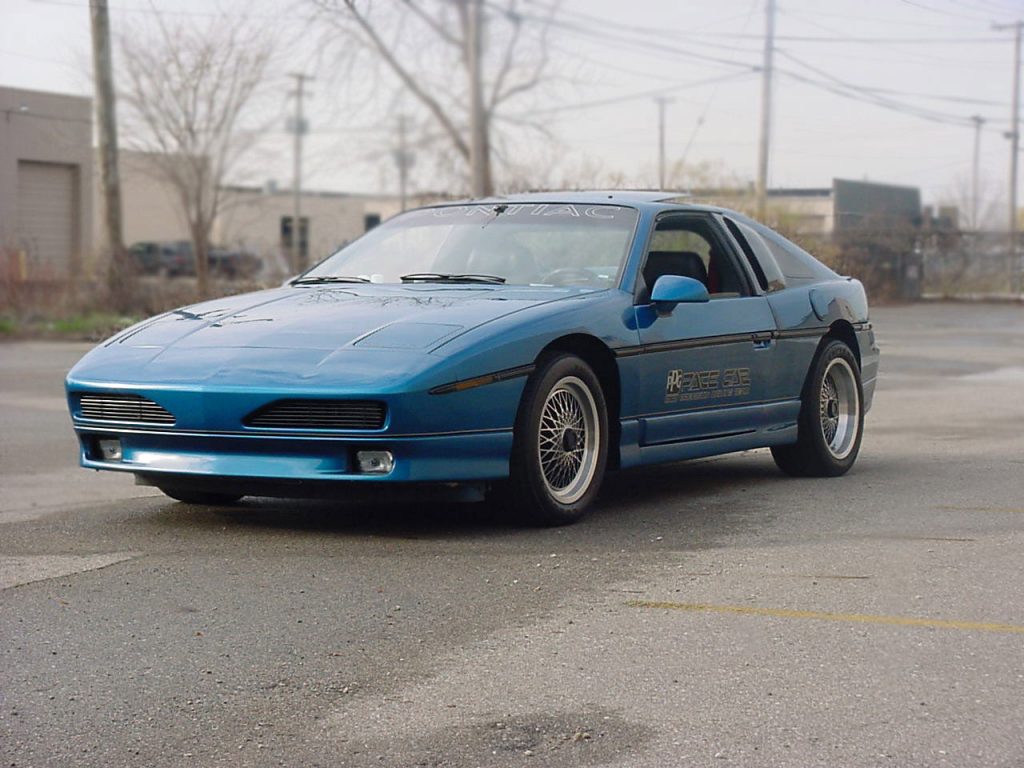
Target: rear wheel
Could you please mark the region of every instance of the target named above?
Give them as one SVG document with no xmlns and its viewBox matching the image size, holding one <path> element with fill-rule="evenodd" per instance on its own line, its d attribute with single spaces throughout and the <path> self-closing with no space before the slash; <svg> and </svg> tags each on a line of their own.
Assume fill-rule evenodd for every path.
<svg viewBox="0 0 1024 768">
<path fill-rule="evenodd" d="M 243 495 L 199 491 L 185 490 L 172 487 L 158 486 L 160 491 L 171 498 L 184 503 L 213 506 L 224 506 L 232 504 L 241 499 Z"/>
<path fill-rule="evenodd" d="M 506 502 L 517 517 L 538 525 L 564 525 L 578 520 L 597 496 L 605 471 L 608 447 L 608 417 L 602 389 L 594 372 L 583 360 L 573 355 L 561 354 L 542 361 L 527 383 L 516 421 Z"/>
<path fill-rule="evenodd" d="M 863 393 L 859 367 L 852 351 L 841 341 L 830 338 L 820 350 L 813 364 L 803 391 L 801 409 L 798 421 L 798 439 L 796 444 L 772 447 L 772 456 L 782 472 L 795 476 L 838 476 L 847 472 L 853 465 L 859 452 L 863 430 Z"/>
</svg>

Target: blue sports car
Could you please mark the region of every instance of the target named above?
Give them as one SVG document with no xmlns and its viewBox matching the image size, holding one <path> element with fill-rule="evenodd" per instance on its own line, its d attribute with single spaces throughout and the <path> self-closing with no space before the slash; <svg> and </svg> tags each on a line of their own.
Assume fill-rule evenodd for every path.
<svg viewBox="0 0 1024 768">
<path fill-rule="evenodd" d="M 372 486 L 444 489 L 472 499 L 491 493 L 528 521 L 548 525 L 573 522 L 594 502 L 606 471 L 769 446 L 780 469 L 793 476 L 836 476 L 850 470 L 860 448 L 864 416 L 872 401 L 879 359 L 862 284 L 838 275 L 778 233 L 734 211 L 691 204 L 669 193 L 576 192 L 535 194 L 426 207 L 397 216 L 277 289 L 213 300 L 148 319 L 102 343 L 70 370 L 65 386 L 84 468 L 129 472 L 181 502 L 223 504 L 247 495 L 345 498 Z"/>
</svg>

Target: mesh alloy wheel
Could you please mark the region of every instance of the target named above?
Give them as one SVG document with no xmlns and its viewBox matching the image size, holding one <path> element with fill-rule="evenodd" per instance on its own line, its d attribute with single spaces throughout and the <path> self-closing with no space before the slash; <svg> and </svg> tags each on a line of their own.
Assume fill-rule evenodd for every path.
<svg viewBox="0 0 1024 768">
<path fill-rule="evenodd" d="M 826 336 L 811 364 L 801 396 L 801 407 L 797 423 L 797 440 L 793 443 L 772 446 L 771 451 L 777 465 L 784 473 L 799 477 L 835 477 L 846 473 L 853 465 L 859 453 L 864 421 L 862 387 L 858 362 L 852 350 L 840 340 Z"/>
<path fill-rule="evenodd" d="M 600 490 L 608 459 L 610 434 L 608 409 L 601 381 L 587 362 L 568 352 L 554 351 L 541 355 L 524 388 L 514 426 L 508 481 L 496 483 L 492 488 L 493 497 L 520 520 L 529 524 L 546 526 L 565 525 L 580 519 L 595 500 Z"/>
<path fill-rule="evenodd" d="M 855 373 L 848 362 L 840 356 L 830 361 L 823 377 L 819 398 L 819 417 L 822 433 L 826 447 L 835 459 L 842 460 L 850 454 L 855 442 L 860 411 L 860 401 Z"/>
<path fill-rule="evenodd" d="M 549 392 L 541 412 L 537 446 L 537 453 L 545 486 L 553 498 L 563 504 L 572 504 L 584 495 L 593 480 L 597 464 L 597 449 L 601 436 L 596 402 L 588 387 L 576 376 L 566 376 L 558 381 Z"/>
</svg>

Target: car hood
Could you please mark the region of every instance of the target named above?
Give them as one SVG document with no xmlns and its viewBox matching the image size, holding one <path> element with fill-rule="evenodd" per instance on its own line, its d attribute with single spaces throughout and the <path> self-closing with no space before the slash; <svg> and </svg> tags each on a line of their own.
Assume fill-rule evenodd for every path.
<svg viewBox="0 0 1024 768">
<path fill-rule="evenodd" d="M 578 289 L 416 285 L 407 286 L 349 285 L 342 287 L 291 287 L 226 298 L 176 310 L 132 328 L 108 341 L 106 346 L 191 349 L 247 347 L 336 351 L 344 348 L 421 350 L 425 352 L 464 332 L 488 322 L 528 308 L 577 295 Z"/>
<path fill-rule="evenodd" d="M 246 388 L 287 383 L 334 386 L 342 378 L 353 387 L 407 382 L 409 377 L 434 367 L 441 360 L 429 353 L 472 329 L 523 310 L 592 293 L 581 289 L 540 288 L 534 289 L 510 286 L 360 285 L 291 287 L 220 299 L 175 310 L 127 329 L 88 354 L 69 374 L 69 384 L 158 383 L 169 387 L 203 385 Z"/>
</svg>

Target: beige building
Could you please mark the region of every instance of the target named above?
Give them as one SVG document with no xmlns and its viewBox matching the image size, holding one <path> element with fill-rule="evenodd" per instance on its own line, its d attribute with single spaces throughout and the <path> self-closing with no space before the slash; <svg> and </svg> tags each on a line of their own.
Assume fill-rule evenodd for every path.
<svg viewBox="0 0 1024 768">
<path fill-rule="evenodd" d="M 287 256 L 290 251 L 294 198 L 290 190 L 280 190 L 270 183 L 265 188 L 228 186 L 221 189 L 223 204 L 212 228 L 211 243 L 219 247 L 250 252 L 260 257 L 264 265 L 263 276 L 271 279 L 290 273 Z M 120 154 L 124 237 L 126 245 L 142 242 L 164 242 L 189 240 L 189 230 L 173 188 L 160 173 L 156 155 L 122 150 Z M 398 204 L 394 198 L 327 192 L 307 191 L 302 194 L 300 246 L 312 264 L 397 212 Z M 97 236 L 93 245 L 97 252 L 102 244 Z M 99 196 L 99 178 L 95 182 L 94 195 Z M 102 231 L 97 213 L 95 232 Z"/>
<path fill-rule="evenodd" d="M 99 275 L 105 268 L 99 167 L 92 143 L 92 100 L 84 97 L 0 87 L 0 278 L 14 280 L 58 280 Z M 212 228 L 211 240 L 214 245 L 254 253 L 264 261 L 264 277 L 271 279 L 290 272 L 285 255 L 290 251 L 294 202 L 292 192 L 269 183 L 265 188 L 232 186 L 223 188 L 224 205 Z M 174 188 L 160 175 L 155 154 L 122 150 L 119 155 L 124 243 L 189 241 L 189 229 Z M 399 211 L 398 197 L 304 191 L 301 202 L 300 246 L 312 264 Z M 409 203 L 421 205 L 431 197 Z"/>
<path fill-rule="evenodd" d="M 254 253 L 263 259 L 265 271 L 287 274 L 294 213 L 294 197 L 290 190 L 280 190 L 268 185 L 268 188 L 234 187 L 225 188 L 223 210 L 214 227 L 212 240 L 222 247 Z M 300 210 L 301 222 L 299 244 L 307 263 L 314 264 L 396 212 L 398 206 L 392 199 L 340 193 L 309 191 L 302 194 Z"/>
<path fill-rule="evenodd" d="M 921 225 L 923 213 L 920 191 L 916 188 L 875 182 L 833 179 L 831 187 L 815 188 L 776 188 L 767 190 L 768 218 L 786 224 L 787 230 L 803 235 L 817 237 L 828 237 L 856 226 L 862 221 L 883 218 L 903 220 L 916 227 Z M 695 190 L 692 194 L 695 201 L 751 212 L 754 207 L 753 191 L 749 189 L 727 189 L 723 190 Z"/>
<path fill-rule="evenodd" d="M 91 100 L 84 97 L 0 87 L 0 257 L 0 268 L 5 279 L 24 280 L 62 279 L 83 274 L 92 242 L 92 117 Z"/>
<path fill-rule="evenodd" d="M 150 153 L 122 150 L 117 153 L 122 200 L 122 226 L 123 238 L 126 245 L 141 241 L 164 241 L 187 240 L 189 236 L 188 224 L 181 212 L 181 206 L 176 199 L 173 187 L 161 178 Z M 102 239 L 101 206 L 97 203 L 94 229 L 95 235 L 93 246 L 95 252 L 99 253 L 103 245 Z M 100 176 L 97 171 L 93 181 L 93 194 L 97 201 L 101 199 Z"/>
<path fill-rule="evenodd" d="M 784 217 L 794 232 L 813 236 L 829 236 L 835 228 L 835 208 L 833 190 L 829 188 L 777 188 L 767 190 L 767 206 L 770 218 Z M 717 205 L 753 214 L 755 206 L 753 191 L 746 189 L 723 189 L 709 190 L 701 189 L 692 193 L 695 202 Z"/>
</svg>

